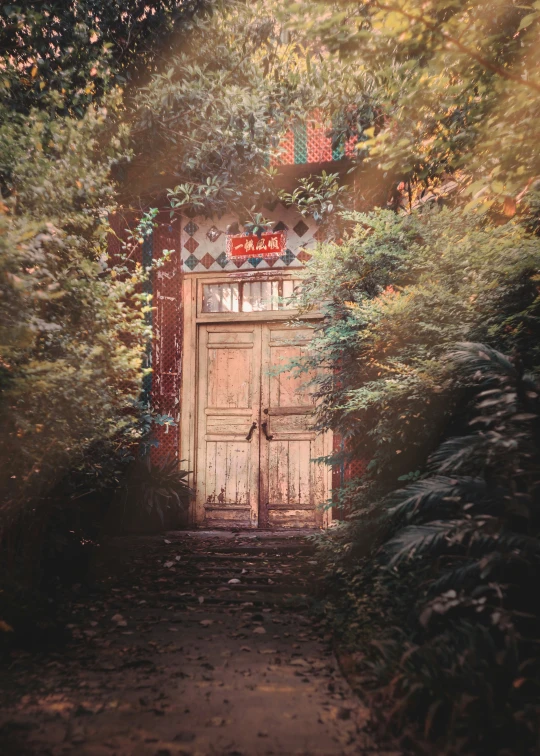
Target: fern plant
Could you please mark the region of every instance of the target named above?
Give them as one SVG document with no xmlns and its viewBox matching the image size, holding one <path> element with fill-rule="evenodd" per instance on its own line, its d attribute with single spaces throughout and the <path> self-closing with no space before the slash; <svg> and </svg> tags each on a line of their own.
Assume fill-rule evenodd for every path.
<svg viewBox="0 0 540 756">
<path fill-rule="evenodd" d="M 406 573 L 416 586 L 406 599 L 412 604 L 407 628 L 393 631 L 388 643 L 380 645 L 371 669 L 375 679 L 386 682 L 375 693 L 392 713 L 391 724 L 398 730 L 405 721 L 417 721 L 416 737 L 435 738 L 441 753 L 512 753 L 513 743 L 520 742 L 520 753 L 533 753 L 539 739 L 538 714 L 540 707 L 540 601 L 536 587 L 540 580 L 539 498 L 540 490 L 540 385 L 514 360 L 483 344 L 462 343 L 449 353 L 462 386 L 475 385 L 468 433 L 445 440 L 430 458 L 423 478 L 387 497 L 381 521 L 387 536 L 378 554 L 378 578 L 384 583 Z"/>
<path fill-rule="evenodd" d="M 123 528 L 141 530 L 161 529 L 174 526 L 185 517 L 190 501 L 194 493 L 188 484 L 188 471 L 179 468 L 176 460 L 167 459 L 161 462 L 153 462 L 149 454 L 135 462 L 118 491 L 117 506 Z"/>
<path fill-rule="evenodd" d="M 540 467 L 538 458 L 539 410 L 540 388 L 533 379 L 499 352 L 482 344 L 464 343 L 448 355 L 457 366 L 463 383 L 472 381 L 480 387 L 474 401 L 475 412 L 469 424 L 473 433 L 444 441 L 428 460 L 428 472 L 425 477 L 388 497 L 385 517 L 390 527 L 397 529 L 402 525 L 414 526 L 398 532 L 385 546 L 386 553 L 393 552 L 392 562 L 406 558 L 411 551 L 420 556 L 433 540 L 428 533 L 447 533 L 440 541 L 443 548 L 466 549 L 469 554 L 482 552 L 481 539 L 486 548 L 491 548 L 494 537 L 499 550 L 532 549 L 537 542 L 539 520 L 538 497 L 540 482 Z"/>
</svg>

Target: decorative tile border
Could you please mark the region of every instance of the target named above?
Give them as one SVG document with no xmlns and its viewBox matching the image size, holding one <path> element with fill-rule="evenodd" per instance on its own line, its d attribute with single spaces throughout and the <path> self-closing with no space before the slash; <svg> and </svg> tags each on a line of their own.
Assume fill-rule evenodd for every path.
<svg viewBox="0 0 540 756">
<path fill-rule="evenodd" d="M 224 272 L 240 270 L 263 270 L 273 268 L 300 268 L 310 259 L 309 249 L 317 245 L 317 226 L 313 220 L 304 218 L 299 214 L 278 202 L 264 207 L 263 215 L 272 222 L 271 230 L 277 231 L 284 230 L 287 234 L 287 247 L 284 254 L 276 259 L 264 259 L 257 257 L 235 261 L 229 259 L 226 254 L 226 228 L 239 220 L 233 216 L 224 216 L 220 219 L 199 217 L 182 219 L 181 242 L 182 263 L 184 272 Z"/>
</svg>

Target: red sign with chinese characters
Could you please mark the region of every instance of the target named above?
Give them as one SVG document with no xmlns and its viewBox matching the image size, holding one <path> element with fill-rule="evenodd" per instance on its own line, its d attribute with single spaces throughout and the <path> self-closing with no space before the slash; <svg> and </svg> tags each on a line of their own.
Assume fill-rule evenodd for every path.
<svg viewBox="0 0 540 756">
<path fill-rule="evenodd" d="M 257 235 L 232 235 L 227 237 L 227 250 L 228 254 L 231 258 L 244 257 L 268 257 L 279 256 L 285 252 L 286 246 L 286 235 L 284 231 L 263 233 L 259 238 Z"/>
</svg>

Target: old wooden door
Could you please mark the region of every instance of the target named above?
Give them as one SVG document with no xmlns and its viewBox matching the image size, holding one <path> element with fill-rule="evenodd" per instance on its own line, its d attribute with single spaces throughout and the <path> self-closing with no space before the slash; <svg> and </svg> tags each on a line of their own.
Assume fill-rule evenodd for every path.
<svg viewBox="0 0 540 756">
<path fill-rule="evenodd" d="M 312 333 L 310 328 L 288 328 L 279 323 L 258 323 L 230 324 L 200 325 L 198 371 L 199 379 L 198 402 L 196 482 L 198 521 L 206 526 L 275 527 L 321 527 L 323 513 L 316 507 L 325 500 L 324 467 L 311 461 L 323 454 L 323 439 L 309 428 L 314 403 L 304 385 L 306 378 L 279 371 L 279 367 L 300 355 L 309 343 Z"/>
<path fill-rule="evenodd" d="M 309 345 L 313 332 L 310 328 L 286 328 L 279 324 L 263 325 L 262 342 L 262 417 L 260 493 L 260 522 L 269 527 L 321 527 L 323 523 L 323 512 L 317 507 L 325 501 L 324 466 L 313 461 L 324 454 L 323 437 L 311 430 L 311 417 L 314 406 L 306 373 L 298 374 L 290 370 L 281 373 L 280 368 L 288 365 L 292 359 L 299 357 Z"/>
<path fill-rule="evenodd" d="M 201 325 L 199 343 L 199 380 L 197 466 L 196 486 L 199 512 L 204 512 L 205 525 L 255 527 L 258 522 L 260 383 L 261 359 L 261 330 L 259 324 L 233 325 Z"/>
</svg>

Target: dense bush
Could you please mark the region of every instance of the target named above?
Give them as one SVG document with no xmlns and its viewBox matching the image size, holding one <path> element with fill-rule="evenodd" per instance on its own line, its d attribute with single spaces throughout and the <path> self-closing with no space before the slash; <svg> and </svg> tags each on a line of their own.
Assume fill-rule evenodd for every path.
<svg viewBox="0 0 540 756">
<path fill-rule="evenodd" d="M 149 334 L 144 312 L 150 304 L 140 285 L 147 273 L 136 260 L 141 236 L 153 229 L 149 215 L 127 240 L 125 254 L 112 259 L 107 250 L 108 217 L 116 208 L 118 188 L 113 176 L 117 165 L 129 157 L 129 138 L 119 80 L 156 63 L 155 39 L 160 27 L 166 38 L 195 10 L 197 4 L 155 3 L 142 9 L 129 2 L 114 5 L 94 3 L 11 4 L 0 9 L 1 66 L 0 93 L 0 559 L 3 571 L 35 586 L 56 572 L 55 558 L 84 561 L 98 519 L 147 428 L 148 411 L 139 404 L 144 353 Z M 127 53 L 121 49 L 123 32 L 137 42 Z"/>
<path fill-rule="evenodd" d="M 145 323 L 133 281 L 117 275 L 106 256 L 107 212 L 113 205 L 114 187 L 109 177 L 110 165 L 122 148 L 119 136 L 105 146 L 101 138 L 106 126 L 106 107 L 90 108 L 82 119 L 50 119 L 46 113 L 35 110 L 23 118 L 4 111 L 0 115 L 3 125 L 0 140 L 0 163 L 3 177 L 2 232 L 0 323 L 1 344 L 0 487 L 3 493 L 2 520 L 4 524 L 23 507 L 46 495 L 70 466 L 77 466 L 84 451 L 100 438 L 103 442 L 127 431 L 135 419 L 128 413 L 139 393 L 142 359 L 141 344 Z"/>
<path fill-rule="evenodd" d="M 459 209 L 431 210 L 404 217 L 385 210 L 347 216 L 352 228 L 340 243 L 321 245 L 308 267 L 299 304 L 307 308 L 323 303 L 324 319 L 315 336 L 313 355 L 304 362 L 304 367 L 325 368 L 315 388 L 320 398 L 318 425 L 338 431 L 350 456 L 369 460 L 369 475 L 364 479 L 362 501 L 374 499 L 394 487 L 400 475 L 415 475 L 456 416 L 462 393 L 468 391 L 453 375 L 445 353 L 457 340 L 487 341 L 506 352 L 517 347 L 528 369 L 540 364 L 538 349 L 538 293 L 536 280 L 540 243 L 515 222 L 493 227 L 484 217 Z"/>
<path fill-rule="evenodd" d="M 344 645 L 363 658 L 358 662 L 359 688 L 371 690 L 382 731 L 396 735 L 407 750 L 440 753 L 512 752 L 515 742 L 520 742 L 519 753 L 534 752 L 539 734 L 537 728 L 540 693 L 537 687 L 540 608 L 531 587 L 539 577 L 538 500 L 540 477 L 540 443 L 538 419 L 538 276 L 540 241 L 515 222 L 497 226 L 484 217 L 458 209 L 433 210 L 401 217 L 387 210 L 349 217 L 353 227 L 341 244 L 323 245 L 310 265 L 301 299 L 306 308 L 323 301 L 324 317 L 311 354 L 298 368 L 323 368 L 315 386 L 320 398 L 319 427 L 332 429 L 344 438 L 344 450 L 336 459 L 369 459 L 368 472 L 342 492 L 350 508 L 349 520 L 321 543 L 330 565 L 331 615 Z"/>
<path fill-rule="evenodd" d="M 479 388 L 471 408 L 470 433 L 445 440 L 429 459 L 423 479 L 389 496 L 381 519 L 389 532 L 378 558 L 380 579 L 393 581 L 405 571 L 417 578 L 407 600 L 414 603 L 405 653 L 402 637 L 383 649 L 376 666 L 378 676 L 390 684 L 381 691 L 382 699 L 393 700 L 397 720 L 407 717 L 419 722 L 426 736 L 441 736 L 446 745 L 455 750 L 461 740 L 472 752 L 509 750 L 519 742 L 521 752 L 534 751 L 538 743 L 540 702 L 539 675 L 540 606 L 534 586 L 540 577 L 539 502 L 540 470 L 539 384 L 518 365 L 484 344 L 461 344 L 450 356 L 464 380 L 472 380 Z"/>
</svg>

